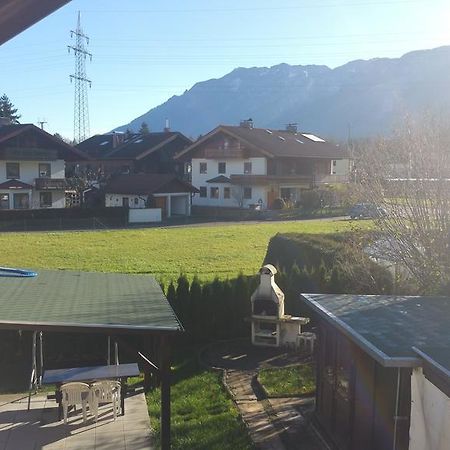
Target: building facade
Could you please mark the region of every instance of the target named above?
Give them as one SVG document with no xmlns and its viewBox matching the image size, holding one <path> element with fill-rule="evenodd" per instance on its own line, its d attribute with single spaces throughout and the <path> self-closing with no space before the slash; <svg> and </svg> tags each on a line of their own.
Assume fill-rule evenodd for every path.
<svg viewBox="0 0 450 450">
<path fill-rule="evenodd" d="M 8 124 L 0 126 L 0 209 L 5 210 L 12 209 L 16 210 L 50 208 L 65 208 L 65 192 L 66 188 L 65 167 L 65 161 L 83 157 L 76 149 L 57 139 L 32 124 L 20 125 L 13 125 Z"/>
<path fill-rule="evenodd" d="M 280 198 L 293 203 L 300 201 L 302 191 L 330 183 L 348 182 L 350 160 L 345 150 L 312 134 L 298 132 L 292 125 L 286 130 L 255 129 L 250 121 L 245 121 L 239 126 L 219 126 L 175 157 L 176 158 L 190 158 L 192 183 L 200 192 L 194 197 L 193 204 L 198 206 L 252 208 L 271 208 L 275 199 Z"/>
</svg>

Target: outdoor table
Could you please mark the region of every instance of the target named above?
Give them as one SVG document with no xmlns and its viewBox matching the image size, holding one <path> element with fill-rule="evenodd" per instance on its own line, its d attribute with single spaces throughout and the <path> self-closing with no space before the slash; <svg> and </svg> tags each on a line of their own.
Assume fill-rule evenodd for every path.
<svg viewBox="0 0 450 450">
<path fill-rule="evenodd" d="M 84 367 L 49 370 L 44 371 L 42 380 L 42 384 L 56 384 L 55 396 L 58 406 L 58 416 L 60 421 L 62 416 L 62 395 L 60 389 L 62 384 L 70 382 L 82 382 L 89 383 L 106 379 L 121 379 L 121 411 L 123 416 L 125 413 L 124 401 L 127 390 L 126 382 L 128 377 L 140 375 L 138 365 L 135 363 L 126 364 L 99 366 Z"/>
</svg>

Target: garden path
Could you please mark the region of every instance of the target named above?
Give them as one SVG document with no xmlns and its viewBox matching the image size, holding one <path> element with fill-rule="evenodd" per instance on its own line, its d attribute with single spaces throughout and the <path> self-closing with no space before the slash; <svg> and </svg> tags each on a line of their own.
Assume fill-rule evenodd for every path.
<svg viewBox="0 0 450 450">
<path fill-rule="evenodd" d="M 268 399 L 257 380 L 258 369 L 265 367 L 282 367 L 300 362 L 306 356 L 296 352 L 288 352 L 284 350 L 252 346 L 247 340 L 237 340 L 217 343 L 210 346 L 203 351 L 200 356 L 202 362 L 210 367 L 222 370 L 224 384 L 232 396 L 248 429 L 250 437 L 258 450 L 325 450 L 327 447 L 311 429 L 306 414 L 313 403 L 313 399 L 293 397 Z"/>
</svg>

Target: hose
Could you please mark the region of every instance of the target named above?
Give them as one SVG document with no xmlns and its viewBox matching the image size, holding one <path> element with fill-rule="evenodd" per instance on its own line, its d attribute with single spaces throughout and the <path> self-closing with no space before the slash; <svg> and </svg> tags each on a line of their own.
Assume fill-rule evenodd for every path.
<svg viewBox="0 0 450 450">
<path fill-rule="evenodd" d="M 37 273 L 32 271 L 21 269 L 14 268 L 0 267 L 0 277 L 36 277 Z"/>
</svg>

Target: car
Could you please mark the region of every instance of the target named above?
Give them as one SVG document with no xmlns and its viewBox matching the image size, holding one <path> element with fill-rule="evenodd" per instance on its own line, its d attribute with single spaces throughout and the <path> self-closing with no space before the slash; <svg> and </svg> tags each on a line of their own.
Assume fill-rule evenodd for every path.
<svg viewBox="0 0 450 450">
<path fill-rule="evenodd" d="M 349 211 L 349 215 L 351 219 L 377 218 L 383 217 L 387 215 L 387 211 L 383 208 L 374 204 L 368 203 L 360 203 L 354 205 Z"/>
</svg>

